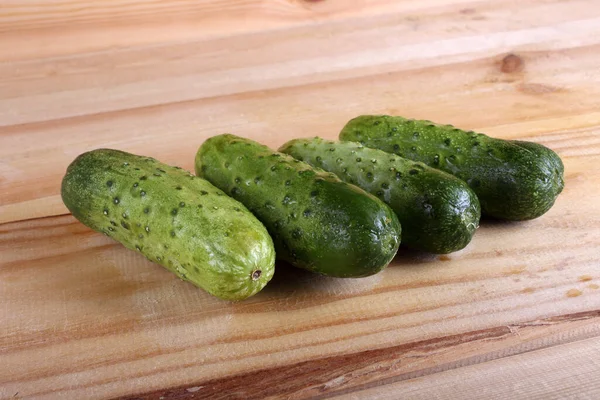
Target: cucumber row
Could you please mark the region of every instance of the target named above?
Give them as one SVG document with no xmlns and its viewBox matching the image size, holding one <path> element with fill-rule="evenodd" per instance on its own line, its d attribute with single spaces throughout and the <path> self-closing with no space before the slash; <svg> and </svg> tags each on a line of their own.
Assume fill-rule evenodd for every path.
<svg viewBox="0 0 600 400">
<path fill-rule="evenodd" d="M 297 267 L 333 277 L 362 277 L 377 273 L 388 265 L 399 249 L 401 232 L 404 245 L 420 250 L 440 254 L 457 251 L 468 245 L 477 229 L 481 215 L 512 220 L 535 219 L 549 210 L 564 186 L 562 160 L 551 150 L 536 143 L 502 140 L 445 125 L 388 116 L 361 116 L 350 121 L 341 132 L 339 142 L 316 138 L 291 140 L 276 151 L 251 140 L 228 134 L 211 137 L 198 150 L 195 162 L 196 175 L 153 159 L 115 150 L 101 149 L 82 154 L 70 164 L 62 183 L 62 199 L 73 215 L 85 225 L 109 236 L 213 295 L 228 300 L 242 300 L 259 292 L 274 275 L 275 256 Z"/>
</svg>

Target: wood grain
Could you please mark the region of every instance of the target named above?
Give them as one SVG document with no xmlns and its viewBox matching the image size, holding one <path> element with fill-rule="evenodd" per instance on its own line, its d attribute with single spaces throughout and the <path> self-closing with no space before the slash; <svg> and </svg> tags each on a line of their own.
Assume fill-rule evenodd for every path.
<svg viewBox="0 0 600 400">
<path fill-rule="evenodd" d="M 315 0 L 180 0 L 158 1 L 137 0 L 109 1 L 89 0 L 76 2 L 28 0 L 4 0 L 0 14 L 0 60 L 21 60 L 77 54 L 84 52 L 99 52 L 126 49 L 133 46 L 156 46 L 216 37 L 284 29 L 297 26 L 314 26 L 322 23 L 399 12 L 406 14 L 420 13 L 430 9 L 469 6 L 482 3 L 481 0 L 455 0 L 450 3 L 446 0 L 425 0 L 417 2 L 380 0 Z"/>
<path fill-rule="evenodd" d="M 468 398 L 495 399 L 517 398 L 540 399 L 577 399 L 586 398 L 593 399 L 600 396 L 600 381 L 598 377 L 598 358 L 600 354 L 600 339 L 596 337 L 579 342 L 567 344 L 532 352 L 528 352 L 479 365 L 464 367 L 459 370 L 446 371 L 425 379 L 415 379 L 377 387 L 334 398 L 359 399 L 395 399 L 399 396 L 415 399 L 445 399 Z M 490 384 L 490 376 L 494 376 L 494 384 Z M 555 385 L 558 380 L 561 384 Z"/>
<path fill-rule="evenodd" d="M 111 398 L 428 398 L 597 398 L 599 393 L 600 280 L 600 68 L 600 5 L 597 0 L 464 1 L 460 0 L 390 1 L 386 0 L 260 1 L 256 0 L 80 1 L 3 0 L 0 11 L 0 399 Z M 540 219 L 519 224 L 484 220 L 471 245 L 459 253 L 438 257 L 402 250 L 388 269 L 374 277 L 357 280 L 322 278 L 279 263 L 274 280 L 257 296 L 238 304 L 216 300 L 107 238 L 84 227 L 68 214 L 59 197 L 60 181 L 68 163 L 87 149 L 110 147 L 147 155 L 191 170 L 196 149 L 208 136 L 229 131 L 276 147 L 293 137 L 320 136 L 333 139 L 347 120 L 362 113 L 389 113 L 450 123 L 503 138 L 533 140 L 555 149 L 564 160 L 566 185 L 554 208 Z"/>
<path fill-rule="evenodd" d="M 458 373 L 452 375 L 455 380 L 462 374 L 462 368 L 471 367 L 474 377 L 480 379 L 479 386 L 487 387 L 489 383 L 480 378 L 484 374 L 478 373 L 478 365 L 516 354 L 522 354 L 561 344 L 587 339 L 600 333 L 598 322 L 600 312 L 594 311 L 540 320 L 517 325 L 500 327 L 410 343 L 403 345 L 308 361 L 280 368 L 254 371 L 241 375 L 205 382 L 200 386 L 176 388 L 166 392 L 162 391 L 126 398 L 133 399 L 151 399 L 162 396 L 169 399 L 187 397 L 194 393 L 194 398 L 205 399 L 225 398 L 256 399 L 283 397 L 292 399 L 325 397 L 372 398 L 382 397 L 395 398 L 415 395 L 417 391 L 411 388 L 417 382 L 423 382 L 421 389 L 428 397 L 421 394 L 421 398 L 436 398 L 433 393 L 442 391 L 444 398 L 462 398 L 482 389 L 472 382 L 467 388 L 455 383 L 452 392 L 440 390 L 439 385 L 429 388 L 426 380 L 418 378 L 461 368 Z M 594 347 L 591 354 L 576 354 L 585 358 L 593 366 L 600 350 Z M 485 353 L 479 348 L 474 351 L 473 347 L 482 345 L 490 352 Z M 556 370 L 567 376 L 563 369 L 553 365 Z M 593 380 L 594 388 L 600 388 L 600 382 Z M 600 338 L 592 337 L 592 344 L 598 343 Z M 487 397 L 493 388 L 484 392 Z M 495 342 L 493 347 L 487 342 Z M 496 347 L 499 351 L 489 351 Z M 544 339 L 540 340 L 542 330 Z M 578 344 L 577 349 L 584 347 Z M 539 329 L 540 325 L 547 329 Z"/>
<path fill-rule="evenodd" d="M 154 156 L 190 169 L 195 149 L 207 136 L 228 131 L 258 139 L 275 147 L 290 137 L 318 135 L 333 138 L 347 120 L 361 113 L 386 112 L 438 120 L 487 131 L 501 137 L 522 136 L 548 144 L 538 135 L 593 127 L 599 119 L 600 89 L 596 55 L 600 50 L 600 44 L 591 40 L 600 37 L 600 19 L 564 22 L 569 9 L 580 18 L 594 16 L 587 2 L 543 2 L 521 7 L 520 14 L 531 17 L 514 31 L 514 46 L 507 47 L 507 32 L 493 33 L 507 18 L 506 4 L 496 3 L 498 8 L 487 12 L 499 14 L 494 23 L 487 20 L 456 20 L 457 10 L 450 9 L 435 18 L 422 17 L 415 32 L 402 13 L 335 24 L 314 34 L 314 28 L 291 29 L 287 36 L 267 32 L 239 40 L 230 38 L 175 45 L 165 48 L 144 47 L 106 54 L 91 54 L 0 65 L 0 135 L 2 142 L 0 222 L 25 219 L 32 210 L 36 216 L 61 214 L 67 212 L 56 197 L 62 174 L 71 160 L 85 150 L 106 146 Z M 502 61 L 510 49 L 524 64 L 522 72 L 502 73 Z M 597 137 L 592 130 L 582 146 L 592 146 L 584 151 L 598 153 Z M 560 31 L 538 26 L 538 15 L 551 15 L 546 22 Z M 39 159 L 47 160 L 47 167 L 40 171 Z M 525 122 L 532 132 L 518 127 Z M 377 43 L 377 35 L 390 39 Z M 543 41 L 535 46 L 530 42 L 536 38 Z M 556 25 L 568 23 L 561 31 Z M 425 41 L 424 32 L 434 41 Z M 573 40 L 580 46 L 570 47 Z"/>
</svg>

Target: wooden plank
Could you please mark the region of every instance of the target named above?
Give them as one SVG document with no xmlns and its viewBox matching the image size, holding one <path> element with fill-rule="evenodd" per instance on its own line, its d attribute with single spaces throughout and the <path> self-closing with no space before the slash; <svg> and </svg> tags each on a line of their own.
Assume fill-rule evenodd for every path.
<svg viewBox="0 0 600 400">
<path fill-rule="evenodd" d="M 269 32 L 248 36 L 241 40 L 236 37 L 158 47 L 133 48 L 109 54 L 87 54 L 50 60 L 44 59 L 18 64 L 8 64 L 0 70 L 2 79 L 0 95 L 0 126 L 14 125 L 174 103 L 248 92 L 312 84 L 434 66 L 468 62 L 489 69 L 489 63 L 482 64 L 480 60 L 492 54 L 502 54 L 508 51 L 537 51 L 547 52 L 567 48 L 598 45 L 600 35 L 600 8 L 589 8 L 589 2 L 581 0 L 569 3 L 537 1 L 519 10 L 524 22 L 506 30 L 507 6 L 502 2 L 482 11 L 492 19 L 457 19 L 455 9 L 421 17 L 418 21 L 406 22 L 407 15 L 400 13 L 360 20 L 334 24 L 316 32 L 312 26 L 286 30 L 285 36 L 278 32 Z M 560 91 L 565 89 L 560 79 L 542 87 L 522 86 L 524 92 Z M 554 65 L 555 61 L 538 55 L 537 60 L 546 71 Z M 536 76 L 535 84 L 543 84 L 547 78 L 532 69 Z M 449 70 L 465 73 L 453 65 Z M 528 69 L 541 66 L 528 64 Z"/>
<path fill-rule="evenodd" d="M 0 128 L 0 188 L 2 195 L 0 206 L 0 220 L 5 222 L 25 217 L 31 209 L 26 202 L 58 195 L 61 178 L 68 164 L 80 153 L 97 147 L 110 147 L 147 155 L 191 169 L 196 148 L 206 138 L 216 133 L 231 132 L 253 138 L 275 147 L 293 137 L 318 135 L 333 138 L 347 120 L 362 113 L 392 113 L 453 123 L 469 128 L 482 129 L 507 138 L 525 137 L 545 143 L 564 156 L 593 155 L 598 153 L 599 138 L 596 132 L 600 116 L 597 110 L 600 103 L 600 80 L 595 55 L 600 50 L 600 45 L 551 53 L 551 63 L 547 53 L 531 53 L 520 56 L 527 67 L 535 71 L 535 77 L 501 73 L 501 58 L 485 59 L 480 61 L 384 74 L 376 78 L 364 77 L 334 82 L 243 94 L 45 122 Z M 35 216 L 63 213 L 65 209 L 55 200 L 48 203 L 38 203 L 40 207 L 48 207 L 47 211 L 37 209 Z M 563 141 L 550 142 L 552 134 L 558 135 Z M 576 143 L 566 137 L 571 134 L 579 139 Z M 42 158 L 45 164 L 43 170 L 38 163 Z M 579 60 L 578 65 L 571 62 L 573 56 Z M 563 154 L 560 146 L 569 147 Z M 11 204 L 11 210 L 3 209 Z"/>
<path fill-rule="evenodd" d="M 0 61 L 10 61 L 52 57 L 71 54 L 112 51 L 134 46 L 163 45 L 177 42 L 199 40 L 209 37 L 247 34 L 259 31 L 286 29 L 290 27 L 306 25 L 317 26 L 324 22 L 331 22 L 342 19 L 372 16 L 396 12 L 412 14 L 425 12 L 430 9 L 453 7 L 469 10 L 485 2 L 478 0 L 424 0 L 420 2 L 380 0 L 329 0 L 324 2 L 307 0 L 271 0 L 267 2 L 259 0 L 182 0 L 154 1 L 136 0 L 114 1 L 83 0 L 77 2 L 26 0 L 4 0 L 0 9 Z"/>
<path fill-rule="evenodd" d="M 404 398 L 417 399 L 504 399 L 508 398 L 515 399 L 561 400 L 566 399 L 594 399 L 600 397 L 600 338 L 596 337 L 585 340 L 496 360 L 482 364 L 474 365 L 444 372 L 431 376 L 395 383 L 353 393 L 334 397 L 341 399 L 369 399 L 378 400 Z"/>
<path fill-rule="evenodd" d="M 215 299 L 109 239 L 82 226 L 71 217 L 54 217 L 1 225 L 0 236 L 0 291 L 2 295 L 0 349 L 5 367 L 0 373 L 1 388 L 43 398 L 58 396 L 90 398 L 97 391 L 100 397 L 153 390 L 239 374 L 251 370 L 278 367 L 318 358 L 343 355 L 504 326 L 510 326 L 550 317 L 600 309 L 600 292 L 597 288 L 597 250 L 600 238 L 596 208 L 587 220 L 559 209 L 544 218 L 524 224 L 485 224 L 470 247 L 456 254 L 439 258 L 404 251 L 382 274 L 356 281 L 320 277 L 279 264 L 274 281 L 260 294 L 244 303 L 232 304 Z"/>
<path fill-rule="evenodd" d="M 224 0 L 110 1 L 4 0 L 0 10 L 0 399 L 109 398 L 322 398 L 332 396 L 355 398 L 598 397 L 598 338 L 600 334 L 600 202 L 600 8 L 595 0 L 533 0 L 521 1 L 446 0 L 400 1 L 378 0 Z M 566 186 L 553 209 L 540 219 L 521 223 L 484 221 L 469 248 L 440 258 L 402 249 L 390 267 L 377 276 L 356 280 L 325 279 L 278 263 L 274 280 L 258 296 L 237 304 L 217 300 L 107 238 L 84 227 L 68 215 L 59 197 L 60 180 L 68 164 L 80 153 L 97 147 L 111 147 L 155 157 L 191 170 L 196 148 L 211 135 L 230 132 L 255 139 L 275 148 L 293 137 L 320 136 L 334 139 L 346 120 L 364 113 L 390 113 L 451 123 L 504 138 L 533 140 L 555 149 L 565 161 Z"/>
<path fill-rule="evenodd" d="M 200 399 L 229 398 L 251 399 L 278 398 L 294 399 L 311 398 L 388 399 L 405 398 L 442 399 L 465 398 L 489 398 L 489 394 L 510 394 L 512 398 L 528 398 L 527 386 L 523 383 L 521 359 L 525 358 L 532 363 L 552 357 L 569 362 L 580 369 L 588 368 L 581 373 L 582 377 L 591 376 L 597 371 L 597 362 L 581 363 L 593 359 L 599 350 L 594 348 L 583 360 L 581 352 L 574 357 L 568 351 L 597 343 L 600 330 L 598 323 L 599 312 L 590 312 L 532 322 L 518 326 L 500 327 L 376 350 L 308 361 L 289 366 L 257 371 L 182 387 L 125 397 L 129 399 L 177 398 L 193 396 Z M 508 384 L 501 388 L 489 385 L 489 377 L 498 371 L 498 364 L 512 364 L 507 372 L 510 377 L 497 378 L 497 382 Z M 535 371 L 558 372 L 567 377 L 570 372 L 554 362 L 551 367 L 540 363 L 535 366 Z M 552 388 L 575 389 L 573 384 L 566 384 L 559 382 L 546 382 L 546 393 L 552 394 Z M 592 390 L 596 389 L 598 381 L 592 378 Z M 474 379 L 464 384 L 471 374 Z M 543 376 L 536 375 L 538 384 Z M 510 391 L 516 387 L 523 388 L 519 391 Z M 450 390 L 440 383 L 449 384 Z"/>
</svg>

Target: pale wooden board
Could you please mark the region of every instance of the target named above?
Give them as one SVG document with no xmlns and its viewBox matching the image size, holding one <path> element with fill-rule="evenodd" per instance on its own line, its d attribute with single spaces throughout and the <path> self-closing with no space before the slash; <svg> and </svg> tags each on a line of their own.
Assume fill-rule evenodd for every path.
<svg viewBox="0 0 600 400">
<path fill-rule="evenodd" d="M 489 2 L 449 0 L 405 1 L 204 1 L 46 2 L 0 1 L 0 352 L 0 398 L 99 398 L 146 393 L 145 398 L 228 397 L 392 396 L 405 392 L 427 397 L 435 386 L 442 395 L 480 396 L 482 385 L 503 385 L 523 374 L 523 365 L 532 366 L 532 387 L 546 381 L 548 392 L 590 396 L 597 392 L 600 368 L 584 355 L 586 346 L 596 346 L 600 328 L 600 67 L 600 2 L 546 0 Z M 522 223 L 485 222 L 468 248 L 445 259 L 402 250 L 392 265 L 376 277 L 350 281 L 322 278 L 278 264 L 275 280 L 259 295 L 239 305 L 218 301 L 68 217 L 59 197 L 60 180 L 68 163 L 81 152 L 98 147 L 110 147 L 147 155 L 191 169 L 196 148 L 209 136 L 229 131 L 276 147 L 291 138 L 317 135 L 334 139 L 345 121 L 361 113 L 393 113 L 478 129 L 498 137 L 531 139 L 556 149 L 565 162 L 566 186 L 555 207 L 539 220 Z M 550 358 L 590 377 L 590 385 L 560 386 L 561 372 L 543 368 Z M 465 378 L 473 383 L 463 388 L 446 388 L 445 382 Z M 520 65 L 503 61 L 512 52 Z M 523 362 L 510 362 L 517 353 Z"/>
</svg>

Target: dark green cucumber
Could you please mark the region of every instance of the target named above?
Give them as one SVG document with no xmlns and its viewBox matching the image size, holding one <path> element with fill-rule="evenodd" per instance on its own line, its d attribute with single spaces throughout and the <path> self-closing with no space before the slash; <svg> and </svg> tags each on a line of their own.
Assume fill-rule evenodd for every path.
<svg viewBox="0 0 600 400">
<path fill-rule="evenodd" d="M 62 199 L 75 218 L 90 228 L 104 233 L 130 249 L 139 251 L 150 260 L 163 266 L 180 277 L 220 298 L 230 300 L 242 300 L 260 291 L 273 276 L 275 257 L 273 243 L 265 228 L 242 204 L 228 196 L 208 182 L 176 167 L 169 166 L 152 159 L 115 150 L 99 149 L 82 154 L 71 163 L 62 182 Z"/>
<path fill-rule="evenodd" d="M 461 130 L 449 125 L 441 125 L 426 121 L 412 120 L 400 117 L 386 116 L 361 116 L 349 121 L 340 134 L 340 140 L 359 142 L 366 146 L 379 149 L 413 160 L 422 162 L 430 166 L 452 174 L 466 182 L 478 196 L 483 214 L 494 217 L 511 220 L 526 220 L 536 218 L 544 214 L 551 208 L 564 186 L 563 176 L 564 170 L 562 162 L 557 154 L 544 146 L 534 143 L 492 138 L 484 134 Z"/>
<path fill-rule="evenodd" d="M 259 143 L 232 135 L 220 135 L 207 140 L 199 149 L 196 158 L 196 170 L 198 174 L 246 205 L 264 224 L 273 238 L 278 257 L 296 266 L 325 275 L 337 277 L 359 277 L 371 275 L 383 269 L 395 255 L 400 242 L 400 225 L 393 211 L 381 201 L 359 188 L 345 183 L 331 173 L 316 169 L 285 154 L 275 152 Z"/>
<path fill-rule="evenodd" d="M 334 173 L 344 181 L 356 185 L 377 196 L 394 210 L 402 226 L 402 243 L 409 247 L 438 254 L 448 253 L 462 249 L 469 243 L 479 223 L 480 215 L 480 206 L 476 196 L 466 183 L 451 175 L 429 167 L 424 164 L 392 155 L 383 151 L 369 148 L 354 142 L 335 142 L 319 138 L 290 140 L 278 150 L 311 165 Z"/>
</svg>

